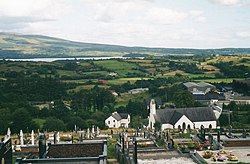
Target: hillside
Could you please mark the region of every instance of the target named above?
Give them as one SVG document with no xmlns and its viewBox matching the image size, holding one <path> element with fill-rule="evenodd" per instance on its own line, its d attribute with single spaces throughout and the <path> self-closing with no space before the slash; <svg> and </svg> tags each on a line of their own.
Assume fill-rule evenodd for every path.
<svg viewBox="0 0 250 164">
<path fill-rule="evenodd" d="M 25 35 L 13 33 L 0 33 L 0 58 L 22 58 L 45 57 L 49 57 L 86 56 L 122 56 L 126 54 L 130 54 L 135 55 L 142 54 L 155 55 L 160 56 L 177 54 L 192 55 L 209 55 L 213 54 L 226 55 L 243 55 L 250 54 L 250 48 L 237 48 L 215 49 L 187 49 L 165 48 L 158 48 L 136 47 L 130 47 L 114 45 L 98 44 L 89 43 L 77 42 L 56 38 L 46 36 L 36 35 Z"/>
</svg>

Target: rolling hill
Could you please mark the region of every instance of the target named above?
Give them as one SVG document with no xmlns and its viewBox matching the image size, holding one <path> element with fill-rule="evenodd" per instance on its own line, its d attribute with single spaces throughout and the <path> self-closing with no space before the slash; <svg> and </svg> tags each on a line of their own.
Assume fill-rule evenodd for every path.
<svg viewBox="0 0 250 164">
<path fill-rule="evenodd" d="M 241 55 L 250 54 L 250 48 L 236 48 L 214 49 L 189 49 L 167 48 L 159 48 L 137 47 L 130 47 L 114 45 L 100 44 L 77 42 L 46 36 L 36 35 L 27 35 L 12 33 L 0 33 L 0 58 L 25 58 L 48 57 L 61 57 L 94 56 L 122 56 L 126 54 L 130 54 L 131 56 L 141 54 L 161 56 L 168 55 L 179 54 L 190 55 L 209 55 L 213 54 L 224 55 Z"/>
</svg>

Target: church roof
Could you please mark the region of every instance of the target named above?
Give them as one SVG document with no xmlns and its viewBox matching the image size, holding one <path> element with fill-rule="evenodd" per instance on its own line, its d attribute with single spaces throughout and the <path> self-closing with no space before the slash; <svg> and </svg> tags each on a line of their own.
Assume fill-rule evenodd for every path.
<svg viewBox="0 0 250 164">
<path fill-rule="evenodd" d="M 184 115 L 191 121 L 193 122 L 208 121 L 216 121 L 216 118 L 212 107 L 194 107 L 192 108 L 169 108 L 160 110 L 156 110 L 156 114 L 155 116 L 156 120 L 162 123 L 163 124 L 169 123 L 173 125 L 174 124 Z"/>
</svg>

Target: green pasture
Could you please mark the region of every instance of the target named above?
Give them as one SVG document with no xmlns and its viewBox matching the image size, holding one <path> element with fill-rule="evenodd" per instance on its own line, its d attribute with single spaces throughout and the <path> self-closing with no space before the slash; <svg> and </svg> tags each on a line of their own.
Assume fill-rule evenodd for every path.
<svg viewBox="0 0 250 164">
<path fill-rule="evenodd" d="M 108 83 L 106 84 L 115 85 L 120 85 L 129 81 L 130 83 L 134 83 L 138 80 L 144 80 L 153 79 L 151 78 L 142 78 L 137 77 L 133 78 L 121 78 L 112 80 L 108 80 Z"/>
<path fill-rule="evenodd" d="M 212 83 L 219 83 L 223 82 L 226 83 L 230 83 L 234 80 L 242 80 L 245 78 L 217 78 L 215 79 L 204 79 L 194 80 L 196 81 L 200 81 Z"/>
<path fill-rule="evenodd" d="M 99 61 L 94 61 L 94 64 L 98 66 L 100 66 L 104 68 L 118 73 L 118 75 L 123 76 L 127 75 L 129 73 L 140 73 L 142 72 L 138 70 L 139 68 L 136 64 L 132 63 L 124 62 L 126 61 L 110 60 L 97 60 Z"/>
</svg>

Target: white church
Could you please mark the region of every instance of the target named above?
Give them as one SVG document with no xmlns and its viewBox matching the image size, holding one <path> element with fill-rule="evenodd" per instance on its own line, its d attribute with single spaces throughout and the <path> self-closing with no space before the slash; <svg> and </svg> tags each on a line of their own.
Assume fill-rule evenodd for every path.
<svg viewBox="0 0 250 164">
<path fill-rule="evenodd" d="M 205 128 L 215 129 L 217 126 L 217 120 L 222 110 L 221 108 L 217 106 L 203 107 L 181 108 L 169 108 L 156 110 L 156 103 L 154 99 L 151 99 L 150 106 L 150 113 L 148 118 L 149 122 L 148 127 L 150 129 L 154 129 L 154 125 L 157 121 L 161 123 L 161 129 L 162 131 L 166 129 L 178 129 L 182 130 L 191 129 L 196 129 L 201 127 L 202 125 Z"/>
</svg>

